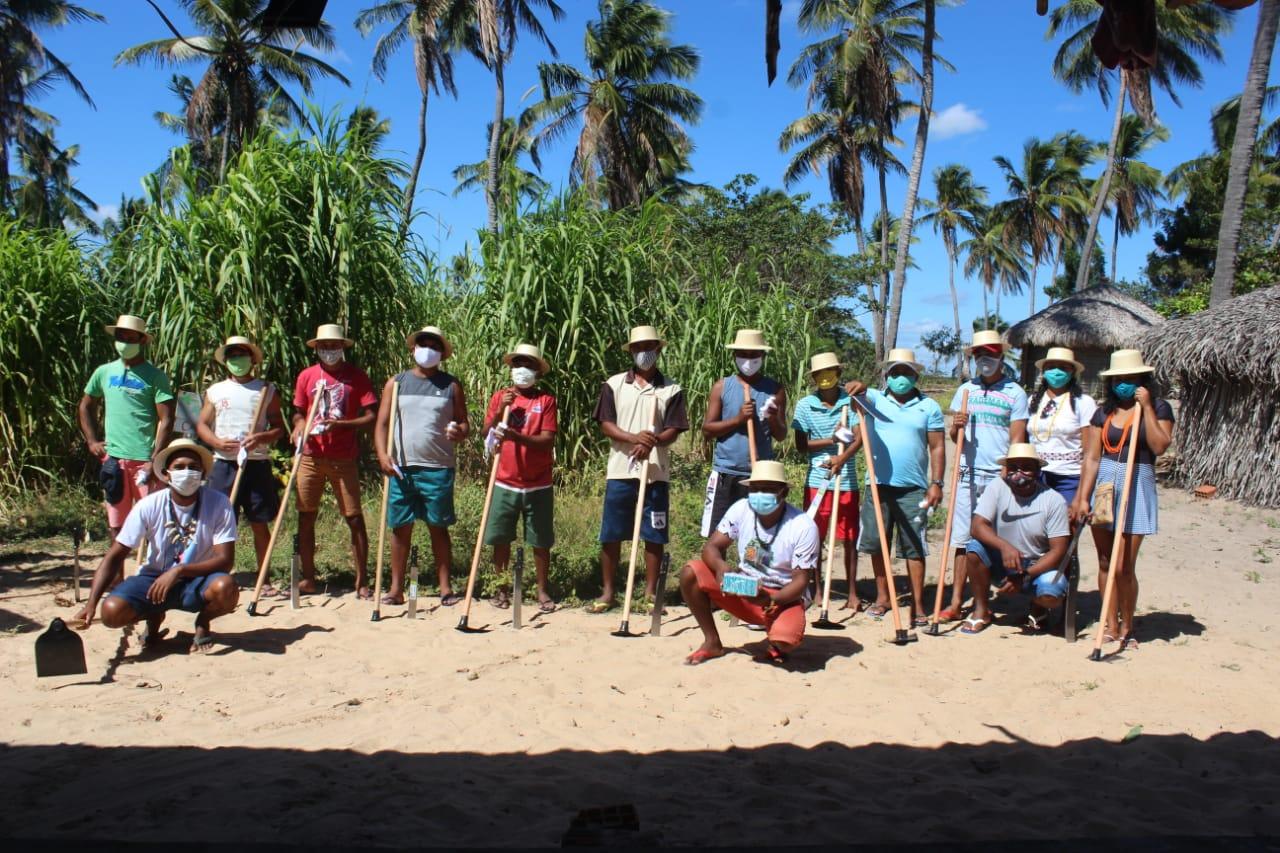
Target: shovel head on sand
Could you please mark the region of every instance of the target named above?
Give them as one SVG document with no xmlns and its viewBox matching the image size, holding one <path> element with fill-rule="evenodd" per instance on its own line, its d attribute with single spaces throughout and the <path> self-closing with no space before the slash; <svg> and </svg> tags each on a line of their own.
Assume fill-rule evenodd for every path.
<svg viewBox="0 0 1280 853">
<path fill-rule="evenodd" d="M 88 673 L 83 643 L 81 639 L 75 632 L 71 631 L 61 618 L 54 618 L 47 630 L 36 639 L 35 648 L 37 677 L 47 677 L 82 674 Z"/>
</svg>

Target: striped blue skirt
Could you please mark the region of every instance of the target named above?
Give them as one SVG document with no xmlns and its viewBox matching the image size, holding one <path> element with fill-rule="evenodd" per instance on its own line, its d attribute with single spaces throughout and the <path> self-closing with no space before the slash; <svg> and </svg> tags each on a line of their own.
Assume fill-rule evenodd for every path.
<svg viewBox="0 0 1280 853">
<path fill-rule="evenodd" d="M 1128 517 L 1124 532 L 1131 534 L 1150 535 L 1158 532 L 1158 501 L 1154 465 L 1137 462 L 1129 499 Z M 1126 464 L 1104 457 L 1100 461 L 1097 484 L 1113 483 L 1115 499 L 1113 506 L 1113 516 L 1119 518 L 1119 505 L 1124 483 Z M 1096 525 L 1104 529 L 1114 529 L 1114 525 Z"/>
</svg>

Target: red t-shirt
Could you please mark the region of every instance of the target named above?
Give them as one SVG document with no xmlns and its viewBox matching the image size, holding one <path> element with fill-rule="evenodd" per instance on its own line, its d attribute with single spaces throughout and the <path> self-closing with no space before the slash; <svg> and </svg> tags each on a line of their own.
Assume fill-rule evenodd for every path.
<svg viewBox="0 0 1280 853">
<path fill-rule="evenodd" d="M 371 381 L 365 371 L 345 362 L 333 368 L 328 368 L 320 364 L 310 366 L 299 374 L 295 386 L 293 406 L 305 418 L 309 412 L 317 389 L 323 382 L 324 394 L 316 412 L 315 425 L 323 425 L 325 421 L 355 418 L 362 409 L 376 407 L 377 401 Z M 316 457 L 338 459 L 355 459 L 359 453 L 357 430 L 344 427 L 327 429 L 317 434 L 313 425 L 313 434 L 305 441 L 304 454 Z"/>
<path fill-rule="evenodd" d="M 552 481 L 553 447 L 538 448 L 505 440 L 501 445 L 497 474 L 498 482 L 521 490 L 550 486 Z M 557 403 L 552 395 L 539 391 L 529 394 L 517 391 L 508 420 L 508 429 L 525 435 L 537 435 L 546 431 L 557 432 Z M 501 415 L 501 398 L 504 391 L 498 391 L 490 399 L 485 420 Z"/>
</svg>

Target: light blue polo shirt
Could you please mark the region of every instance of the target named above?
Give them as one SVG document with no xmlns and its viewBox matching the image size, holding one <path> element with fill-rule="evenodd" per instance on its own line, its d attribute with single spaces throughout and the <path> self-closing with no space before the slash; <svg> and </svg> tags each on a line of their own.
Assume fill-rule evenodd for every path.
<svg viewBox="0 0 1280 853">
<path fill-rule="evenodd" d="M 875 389 L 868 389 L 865 398 L 869 410 L 867 417 L 869 437 L 877 482 L 882 485 L 919 488 L 928 488 L 928 433 L 944 431 L 943 411 L 935 401 L 922 395 L 915 396 L 901 404 L 890 395 Z"/>
<path fill-rule="evenodd" d="M 988 385 L 976 379 L 964 383 L 957 390 L 951 404 L 951 411 L 959 413 L 964 392 L 968 390 L 969 424 L 965 438 L 963 467 L 986 473 L 998 473 L 1001 466 L 997 460 L 1008 452 L 1010 444 L 1010 426 L 1013 421 L 1029 419 L 1028 399 L 1026 393 L 1016 382 L 1003 377 L 996 382 Z"/>
<path fill-rule="evenodd" d="M 791 426 L 793 430 L 803 432 L 811 440 L 830 439 L 839 423 L 842 413 L 848 411 L 847 428 L 856 429 L 859 421 L 855 405 L 847 394 L 842 391 L 832 407 L 828 407 L 817 394 L 810 394 L 797 402 Z M 824 463 L 834 455 L 834 447 L 808 451 L 809 467 L 806 483 L 809 487 L 820 488 L 829 477 Z M 856 468 L 853 456 L 841 469 L 841 492 L 857 491 Z"/>
</svg>

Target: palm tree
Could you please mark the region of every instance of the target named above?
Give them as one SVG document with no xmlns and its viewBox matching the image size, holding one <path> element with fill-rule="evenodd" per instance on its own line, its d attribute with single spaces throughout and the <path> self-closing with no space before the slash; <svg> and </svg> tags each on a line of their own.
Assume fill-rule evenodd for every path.
<svg viewBox="0 0 1280 853">
<path fill-rule="evenodd" d="M 15 211 L 19 219 L 36 228 L 59 229 L 70 223 L 96 236 L 101 231 L 90 215 L 97 210 L 97 203 L 76 187 L 70 171 L 77 166 L 78 144 L 59 149 L 50 131 L 43 134 L 28 134 L 19 142 L 19 160 L 22 174 L 10 177 Z"/>
<path fill-rule="evenodd" d="M 1111 281 L 1117 281 L 1117 249 L 1120 236 L 1131 236 L 1142 223 L 1148 222 L 1153 218 L 1157 204 L 1163 197 L 1161 186 L 1164 177 L 1159 170 L 1142 161 L 1141 157 L 1156 144 L 1168 140 L 1168 130 L 1161 125 L 1147 128 L 1137 115 L 1126 115 L 1122 120 L 1121 131 L 1117 142 L 1111 193 L 1114 229 L 1111 251 Z"/>
<path fill-rule="evenodd" d="M 175 37 L 150 41 L 127 49 L 116 56 L 116 64 L 138 64 L 150 58 L 159 64 L 173 65 L 206 60 L 209 65 L 191 94 L 187 110 L 187 134 L 192 141 L 207 144 L 218 132 L 222 134 L 218 167 L 219 182 L 225 174 L 228 160 L 240 151 L 257 130 L 269 101 L 278 98 L 294 121 L 305 121 L 305 112 L 282 85 L 288 80 L 310 95 L 315 77 L 330 77 L 349 84 L 345 76 L 322 60 L 298 50 L 305 42 L 327 52 L 336 48 L 331 25 L 321 21 L 315 25 L 273 26 L 266 20 L 267 0 L 179 0 L 202 35 L 183 36 L 166 16 L 159 14 Z"/>
<path fill-rule="evenodd" d="M 538 143 L 559 138 L 581 125 L 570 171 L 572 182 L 594 189 L 599 181 L 610 206 L 615 209 L 637 204 L 675 184 L 693 146 L 682 124 L 696 123 L 704 106 L 701 98 L 679 82 L 693 79 L 699 65 L 698 53 L 689 45 L 672 44 L 669 39 L 670 15 L 645 0 L 599 0 L 599 20 L 587 24 L 584 50 L 587 72 L 563 63 L 542 63 L 539 68 L 543 100 L 529 110 L 535 119 L 545 123 L 538 135 Z"/>
<path fill-rule="evenodd" d="M 958 297 L 955 281 L 955 271 L 959 249 L 957 237 L 961 230 L 975 236 L 978 230 L 978 219 L 986 213 L 987 188 L 974 183 L 972 172 L 966 166 L 951 164 L 936 169 L 933 174 L 935 196 L 934 200 L 922 200 L 922 205 L 931 212 L 921 218 L 920 225 L 931 224 L 935 233 L 941 236 L 949 261 L 949 283 L 953 308 L 954 328 L 958 339 L 961 335 Z M 967 364 L 961 363 L 961 379 L 967 378 Z"/>
<path fill-rule="evenodd" d="M 464 5 L 457 0 L 388 0 L 360 12 L 354 24 L 366 38 L 379 24 L 392 23 L 391 29 L 379 37 L 375 44 L 372 68 L 379 80 L 385 80 L 390 57 L 402 46 L 406 39 L 412 39 L 414 68 L 421 97 L 419 108 L 418 143 L 405 190 L 400 232 L 402 237 L 406 234 L 411 219 L 417 184 L 427 145 L 427 117 L 429 97 L 433 90 L 438 96 L 441 89 L 456 98 L 457 92 L 453 74 L 452 41 L 448 28 L 464 10 Z"/>
<path fill-rule="evenodd" d="M 1068 245 L 1078 245 L 1087 231 L 1088 219 L 1085 213 L 1088 209 L 1092 181 L 1083 177 L 1083 170 L 1094 162 L 1104 147 L 1076 131 L 1064 131 L 1057 134 L 1050 140 L 1055 149 L 1053 169 L 1059 176 L 1064 193 L 1072 194 L 1082 200 L 1081 204 L 1059 211 L 1061 232 L 1054 258 L 1054 265 L 1050 281 L 1055 288 L 1059 270 L 1062 266 Z"/>
<path fill-rule="evenodd" d="M 52 127 L 52 118 L 30 106 L 29 100 L 49 90 L 57 82 L 66 82 L 79 97 L 92 107 L 93 103 L 85 88 L 63 60 L 47 48 L 36 30 L 43 28 L 58 28 L 74 21 L 106 21 L 103 16 L 80 6 L 60 0 L 0 0 L 0 209 L 11 202 L 9 164 L 13 144 L 31 133 L 38 134 L 41 127 Z"/>
<path fill-rule="evenodd" d="M 1181 105 L 1174 85 L 1201 86 L 1204 80 L 1196 58 L 1222 61 L 1223 55 L 1218 39 L 1231 25 L 1226 12 L 1213 3 L 1198 3 L 1173 9 L 1161 2 L 1155 6 L 1157 39 L 1155 67 L 1141 70 L 1121 68 L 1118 73 L 1120 82 L 1115 114 L 1100 190 L 1096 194 L 1081 252 L 1082 256 L 1077 275 L 1076 289 L 1081 291 L 1087 285 L 1091 253 L 1104 207 L 1109 197 L 1117 142 L 1127 94 L 1136 111 L 1149 121 L 1153 120 L 1151 87 L 1153 82 L 1168 94 L 1176 105 Z M 1046 38 L 1051 39 L 1066 34 L 1053 62 L 1054 75 L 1075 93 L 1096 86 L 1104 105 L 1109 105 L 1111 96 L 1112 72 L 1103 66 L 1093 51 L 1092 39 L 1102 7 L 1094 0 L 1067 0 L 1052 12 Z"/>
<path fill-rule="evenodd" d="M 1000 292 L 1018 293 L 1028 281 L 1028 272 L 1021 249 L 1009 242 L 1005 224 L 997 219 L 992 211 L 988 211 L 985 215 L 977 218 L 975 236 L 961 244 L 959 249 L 967 255 L 964 268 L 965 276 L 978 278 L 983 285 L 983 308 L 984 326 L 989 322 L 990 314 L 987 295 L 988 291 L 994 291 L 996 296 L 996 314 L 1000 315 Z"/>
<path fill-rule="evenodd" d="M 1262 0 L 1257 31 L 1239 109 L 1239 119 L 1234 136 L 1210 297 L 1210 306 L 1221 304 L 1232 296 L 1237 260 L 1238 244 L 1261 110 L 1268 81 L 1268 72 L 1280 22 L 1280 0 Z"/>
<path fill-rule="evenodd" d="M 518 161 L 522 155 L 529 155 L 536 168 L 540 170 L 541 164 L 528 121 L 507 118 L 500 137 L 501 173 L 499 185 L 499 210 L 502 215 L 518 210 L 522 203 L 534 201 L 549 191 L 549 184 L 538 175 L 523 168 Z M 453 195 L 485 188 L 488 169 L 487 158 L 476 163 L 459 165 L 451 174 L 458 183 Z M 485 138 L 489 139 L 490 131 L 486 127 Z"/>
</svg>

